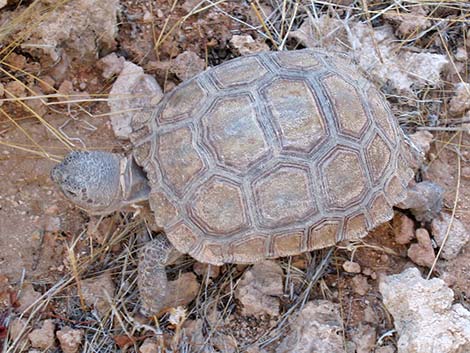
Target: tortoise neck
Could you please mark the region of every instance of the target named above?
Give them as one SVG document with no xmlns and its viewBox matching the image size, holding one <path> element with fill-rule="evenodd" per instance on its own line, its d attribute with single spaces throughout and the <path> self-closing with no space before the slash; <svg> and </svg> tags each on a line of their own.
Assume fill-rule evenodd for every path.
<svg viewBox="0 0 470 353">
<path fill-rule="evenodd" d="M 123 206 L 126 206 L 148 200 L 150 192 L 150 188 L 147 177 L 143 169 L 137 164 L 132 155 L 130 155 L 121 159 L 120 168 L 120 184 L 122 195 L 122 200 Z"/>
</svg>

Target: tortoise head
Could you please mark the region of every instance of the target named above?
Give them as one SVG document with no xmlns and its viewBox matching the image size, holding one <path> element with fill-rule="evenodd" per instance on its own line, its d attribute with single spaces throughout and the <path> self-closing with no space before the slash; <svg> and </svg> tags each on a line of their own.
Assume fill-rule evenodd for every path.
<svg viewBox="0 0 470 353">
<path fill-rule="evenodd" d="M 150 191 L 145 174 L 141 168 L 135 163 L 132 156 L 124 157 L 117 154 L 97 151 L 89 152 L 81 152 L 75 151 L 68 154 L 62 162 L 54 167 L 51 172 L 51 178 L 58 185 L 65 196 L 75 204 L 93 214 L 107 214 L 134 203 L 147 199 Z"/>
</svg>

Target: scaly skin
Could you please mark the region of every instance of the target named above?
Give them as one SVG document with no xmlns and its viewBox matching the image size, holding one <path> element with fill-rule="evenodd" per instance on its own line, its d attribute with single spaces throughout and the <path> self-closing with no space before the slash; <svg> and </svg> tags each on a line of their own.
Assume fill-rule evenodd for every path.
<svg viewBox="0 0 470 353">
<path fill-rule="evenodd" d="M 51 172 L 51 178 L 56 183 L 67 198 L 80 207 L 92 213 L 100 213 L 105 210 L 109 209 L 113 210 L 120 201 L 120 163 L 121 157 L 116 154 L 98 151 L 89 152 L 85 151 L 73 151 L 66 156 L 62 162 L 54 167 Z"/>
<path fill-rule="evenodd" d="M 165 267 L 175 261 L 181 255 L 168 240 L 165 236 L 160 235 L 143 246 L 139 254 L 138 277 L 138 284 L 142 305 L 143 313 L 155 315 L 165 308 L 167 300 L 168 282 Z"/>
</svg>

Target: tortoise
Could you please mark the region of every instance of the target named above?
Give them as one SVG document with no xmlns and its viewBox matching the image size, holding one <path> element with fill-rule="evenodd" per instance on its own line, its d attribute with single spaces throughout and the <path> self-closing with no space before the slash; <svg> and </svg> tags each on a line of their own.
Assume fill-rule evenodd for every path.
<svg viewBox="0 0 470 353">
<path fill-rule="evenodd" d="M 262 260 L 287 256 L 332 246 L 341 241 L 362 238 L 370 230 L 393 218 L 393 206 L 406 198 L 406 188 L 415 173 L 410 166 L 410 148 L 385 98 L 347 57 L 321 50 L 304 49 L 292 51 L 258 53 L 234 59 L 209 69 L 182 83 L 149 110 L 135 115 L 131 123 L 132 153 L 125 155 L 97 151 L 72 152 L 51 171 L 51 177 L 72 202 L 94 214 L 106 214 L 138 202 L 148 201 L 157 226 L 164 229 L 166 237 L 157 237 L 142 247 L 139 266 L 139 288 L 144 310 L 148 313 L 158 313 L 165 301 L 167 284 L 165 267 L 181 253 L 190 255 L 200 262 L 218 265 L 226 263 L 254 263 Z"/>
</svg>

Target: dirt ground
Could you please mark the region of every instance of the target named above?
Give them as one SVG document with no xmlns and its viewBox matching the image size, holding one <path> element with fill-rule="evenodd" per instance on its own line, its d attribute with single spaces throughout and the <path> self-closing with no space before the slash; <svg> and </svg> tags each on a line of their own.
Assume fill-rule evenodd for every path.
<svg viewBox="0 0 470 353">
<path fill-rule="evenodd" d="M 377 38 L 371 47 L 383 52 L 386 70 L 370 77 L 386 95 L 405 132 L 428 131 L 433 134 L 431 148 L 417 178 L 436 182 L 445 189 L 443 212 L 456 217 L 470 232 L 470 94 L 455 99 L 458 85 L 469 82 L 468 42 L 470 6 L 464 2 L 434 3 L 418 6 L 412 3 L 335 0 L 322 2 L 270 0 L 248 1 L 216 1 L 114 0 L 101 7 L 83 0 L 51 2 L 47 0 L 25 1 L 8 0 L 0 12 L 0 340 L 5 352 L 74 351 L 54 335 L 42 345 L 26 338 L 50 319 L 56 331 L 68 328 L 80 332 L 77 346 L 85 352 L 125 351 L 132 352 L 183 352 L 277 352 L 290 329 L 289 321 L 302 306 L 303 300 L 326 299 L 339 305 L 343 326 L 344 352 L 396 352 L 397 338 L 392 318 L 384 306 L 378 286 L 381 275 L 398 273 L 415 263 L 406 255 L 411 244 L 398 244 L 394 238 L 400 231 L 399 220 L 405 213 L 416 227 L 431 231 L 435 255 L 440 249 L 433 237 L 430 222 L 421 224 L 410 214 L 397 209 L 394 220 L 376 229 L 360 242 L 275 261 L 282 270 L 282 295 L 277 296 L 280 310 L 277 315 L 245 315 L 236 293 L 239 283 L 251 266 L 224 265 L 209 276 L 205 267 L 186 257 L 170 269 L 170 279 L 188 273 L 194 274 L 195 292 L 185 305 L 184 313 L 176 319 L 174 310 L 164 314 L 156 321 L 139 313 L 136 283 L 136 254 L 143 241 L 144 218 L 123 212 L 102 218 L 88 215 L 65 200 L 50 179 L 50 170 L 66 153 L 74 149 L 129 151 L 129 142 L 115 138 L 110 124 L 107 98 L 118 72 L 105 76 L 102 58 L 112 53 L 142 67 L 146 73 L 154 76 L 165 92 L 171 91 L 189 74 L 185 68 L 198 66 L 175 58 L 185 52 L 194 53 L 202 63 L 202 69 L 257 50 L 286 50 L 315 46 L 353 53 L 351 42 L 345 27 L 354 32 L 358 23 L 372 31 L 387 25 L 395 39 L 391 52 L 386 52 Z M 443 278 L 455 293 L 455 300 L 470 310 L 470 243 L 466 243 L 455 258 L 448 260 L 438 259 L 431 275 Z M 423 78 L 417 72 L 410 87 L 390 68 L 402 65 L 401 53 L 430 53 L 442 56 L 445 66 L 423 68 L 430 73 L 437 70 L 437 78 Z M 115 294 L 110 298 L 83 294 L 107 283 Z M 233 40 L 239 35 L 252 37 L 248 45 Z M 347 271 L 349 262 L 360 267 L 358 271 Z M 422 274 L 427 276 L 430 266 L 421 266 Z M 313 32 L 304 30 L 311 21 Z M 344 26 L 337 31 L 338 19 Z"/>
</svg>

